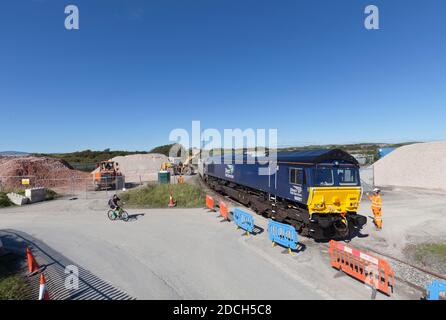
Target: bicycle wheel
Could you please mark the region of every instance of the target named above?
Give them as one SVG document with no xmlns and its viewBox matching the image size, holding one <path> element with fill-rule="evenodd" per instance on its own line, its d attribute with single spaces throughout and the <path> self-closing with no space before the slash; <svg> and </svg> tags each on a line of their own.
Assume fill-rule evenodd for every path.
<svg viewBox="0 0 446 320">
<path fill-rule="evenodd" d="M 116 214 L 115 216 L 114 210 L 109 210 L 107 214 L 109 219 L 113 221 L 116 219 Z"/>
<path fill-rule="evenodd" d="M 126 222 L 129 220 L 129 216 L 127 212 L 123 210 L 122 209 L 121 215 L 121 219 Z"/>
</svg>

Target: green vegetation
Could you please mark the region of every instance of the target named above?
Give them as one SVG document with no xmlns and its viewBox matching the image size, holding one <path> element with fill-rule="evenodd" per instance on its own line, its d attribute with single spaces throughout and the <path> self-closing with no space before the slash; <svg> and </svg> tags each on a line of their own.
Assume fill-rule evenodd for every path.
<svg viewBox="0 0 446 320">
<path fill-rule="evenodd" d="M 423 244 L 417 245 L 415 251 L 414 256 L 415 254 L 415 259 L 419 262 L 424 263 L 426 259 L 432 259 L 438 260 L 444 263 L 446 263 L 446 244 L 440 243 L 425 243 Z"/>
<path fill-rule="evenodd" d="M 205 202 L 205 193 L 197 186 L 184 183 L 186 184 L 173 184 L 147 185 L 149 186 L 128 191 L 119 195 L 122 201 L 126 202 L 126 206 L 142 208 L 167 208 L 169 201 L 169 194 L 172 190 L 174 202 L 176 200 L 177 207 L 186 208 L 190 208 L 203 207 Z"/>
<path fill-rule="evenodd" d="M 30 288 L 24 277 L 18 271 L 20 268 L 20 260 L 15 256 L 10 254 L 0 258 L 0 300 L 24 300 L 29 299 L 30 295 Z"/>
<path fill-rule="evenodd" d="M 146 151 L 111 151 L 109 148 L 102 151 L 97 151 L 87 150 L 69 153 L 41 154 L 35 154 L 35 156 L 45 156 L 64 160 L 75 169 L 89 172 L 94 170 L 96 167 L 96 163 L 119 156 L 123 156 L 135 154 L 160 153 L 169 156 L 169 153 L 174 144 L 166 144 L 154 148 L 148 152 Z M 374 160 L 377 160 L 378 154 L 377 149 L 384 147 L 398 147 L 414 143 L 415 142 L 409 142 L 405 143 L 390 144 L 386 143 L 365 143 L 336 145 L 313 145 L 298 147 L 287 147 L 279 148 L 278 151 L 300 151 L 312 149 L 324 149 L 339 148 L 351 153 L 356 153 L 366 155 L 373 155 Z M 226 152 L 224 150 L 216 149 L 215 150 L 211 150 L 210 155 L 214 154 L 215 155 Z M 236 149 L 235 153 L 241 153 L 244 149 Z M 247 151 L 254 151 L 254 148 L 248 148 Z M 180 150 L 176 155 L 180 157 Z M 189 154 L 191 154 L 191 150 L 189 150 Z"/>
<path fill-rule="evenodd" d="M 50 189 L 45 189 L 45 199 L 46 201 L 53 200 L 59 196 L 56 192 Z"/>
<path fill-rule="evenodd" d="M 425 242 L 427 243 L 410 244 L 405 247 L 403 251 L 408 260 L 415 264 L 429 269 L 440 274 L 446 275 L 446 243 L 436 242 Z"/>
<path fill-rule="evenodd" d="M 164 145 L 156 147 L 149 151 L 149 153 L 157 153 L 162 154 L 168 156 L 170 156 L 170 152 L 171 148 L 175 146 L 175 144 L 167 144 L 169 145 Z M 187 150 L 181 146 L 179 148 L 176 156 L 181 156 L 181 149 L 182 149 L 184 153 Z M 180 146 L 179 144 L 178 146 Z"/>
<path fill-rule="evenodd" d="M 6 192 L 0 192 L 0 208 L 3 208 L 8 207 L 13 205 L 13 204 L 9 199 Z"/>
<path fill-rule="evenodd" d="M 119 156 L 123 156 L 135 154 L 145 154 L 149 152 L 145 151 L 111 151 L 110 149 L 106 149 L 102 151 L 97 151 L 87 150 L 70 153 L 43 154 L 35 154 L 35 156 L 43 156 L 60 159 L 65 161 L 69 164 L 76 169 L 90 172 L 96 168 L 96 163 L 113 158 Z"/>
<path fill-rule="evenodd" d="M 138 154 L 159 153 L 164 155 L 169 156 L 169 151 L 175 144 L 169 144 L 156 147 L 149 151 L 113 151 L 109 149 L 106 149 L 102 151 L 97 151 L 87 150 L 69 153 L 39 154 L 34 154 L 34 156 L 42 156 L 59 159 L 65 161 L 71 166 L 75 169 L 78 170 L 89 172 L 93 171 L 96 167 L 96 164 L 102 161 L 108 160 L 118 156 L 125 156 L 129 155 Z M 178 152 L 178 156 L 181 154 Z"/>
</svg>

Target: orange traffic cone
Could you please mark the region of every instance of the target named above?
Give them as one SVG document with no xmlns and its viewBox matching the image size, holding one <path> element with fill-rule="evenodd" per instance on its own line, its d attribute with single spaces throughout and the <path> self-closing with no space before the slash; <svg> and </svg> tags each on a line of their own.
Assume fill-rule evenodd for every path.
<svg viewBox="0 0 446 320">
<path fill-rule="evenodd" d="M 168 206 L 171 207 L 175 207 L 176 205 L 176 204 L 173 200 L 172 192 L 170 192 L 170 198 Z"/>
<path fill-rule="evenodd" d="M 50 300 L 49 294 L 46 288 L 45 279 L 44 275 L 42 273 L 40 277 L 39 295 L 39 300 Z"/>
<path fill-rule="evenodd" d="M 26 251 L 26 252 L 28 263 L 28 269 L 29 275 L 33 274 L 39 271 L 40 268 L 38 264 L 32 254 L 29 248 L 27 246 Z"/>
</svg>

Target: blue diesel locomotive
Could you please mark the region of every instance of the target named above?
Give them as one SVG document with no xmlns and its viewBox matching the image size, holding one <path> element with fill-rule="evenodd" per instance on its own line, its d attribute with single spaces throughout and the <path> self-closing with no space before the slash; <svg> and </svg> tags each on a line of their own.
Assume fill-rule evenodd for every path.
<svg viewBox="0 0 446 320">
<path fill-rule="evenodd" d="M 298 152 L 279 152 L 273 165 L 267 163 L 267 158 L 255 157 L 246 154 L 227 157 L 215 156 L 205 159 L 203 166 L 203 178 L 208 185 L 216 191 L 229 196 L 251 208 L 258 213 L 270 218 L 293 225 L 299 233 L 318 240 L 333 239 L 345 239 L 351 237 L 361 229 L 368 219 L 357 213 L 362 193 L 359 174 L 359 165 L 356 159 L 349 154 L 339 149 L 324 149 Z M 260 168 L 264 169 L 260 175 Z"/>
</svg>

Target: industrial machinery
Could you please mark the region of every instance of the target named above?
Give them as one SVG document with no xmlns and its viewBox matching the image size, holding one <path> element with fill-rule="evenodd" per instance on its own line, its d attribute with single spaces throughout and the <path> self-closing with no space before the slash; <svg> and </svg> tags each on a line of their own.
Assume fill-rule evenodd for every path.
<svg viewBox="0 0 446 320">
<path fill-rule="evenodd" d="M 170 171 L 172 175 L 191 175 L 195 174 L 195 169 L 192 165 L 191 163 L 192 157 L 190 156 L 183 162 L 179 161 L 177 162 L 173 160 L 173 161 L 164 162 L 161 166 L 160 170 L 163 171 Z"/>
<path fill-rule="evenodd" d="M 339 149 L 323 149 L 298 152 L 280 152 L 272 165 L 267 157 L 254 157 L 247 154 L 227 156 L 216 156 L 205 159 L 203 166 L 204 180 L 212 189 L 229 196 L 251 208 L 258 213 L 275 220 L 293 225 L 299 233 L 318 240 L 335 239 L 347 239 L 358 233 L 367 222 L 367 218 L 357 213 L 362 193 L 359 174 L 359 166 L 357 160 L 349 154 Z"/>
<path fill-rule="evenodd" d="M 122 187 L 124 183 L 124 178 L 122 174 L 119 170 L 119 164 L 111 160 L 106 160 L 108 161 L 103 161 L 97 164 L 97 168 L 94 172 L 94 178 L 95 190 L 107 190 L 109 189 L 114 190 L 118 189 Z"/>
</svg>

